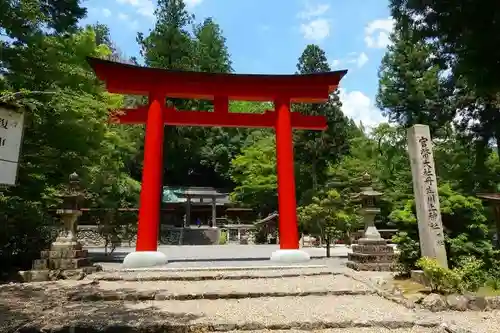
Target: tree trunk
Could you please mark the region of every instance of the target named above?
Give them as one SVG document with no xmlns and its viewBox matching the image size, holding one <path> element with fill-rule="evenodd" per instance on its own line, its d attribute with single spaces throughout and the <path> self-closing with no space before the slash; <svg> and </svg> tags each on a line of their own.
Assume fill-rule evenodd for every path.
<svg viewBox="0 0 500 333">
<path fill-rule="evenodd" d="M 331 257 L 330 244 L 330 237 L 325 237 L 326 247 L 326 257 L 329 258 Z"/>
<path fill-rule="evenodd" d="M 316 165 L 317 163 L 315 157 L 312 161 L 311 167 L 312 187 L 314 192 L 316 192 L 318 185 L 318 177 L 316 171 L 317 167 Z"/>
<path fill-rule="evenodd" d="M 500 128 L 499 130 L 495 132 L 495 136 L 497 152 L 499 159 L 500 157 Z M 497 111 L 500 112 L 500 110 Z"/>
<path fill-rule="evenodd" d="M 496 233 L 497 237 L 496 244 L 496 248 L 500 250 L 500 205 L 495 203 L 493 208 L 494 210 L 494 215 L 496 226 Z"/>
</svg>

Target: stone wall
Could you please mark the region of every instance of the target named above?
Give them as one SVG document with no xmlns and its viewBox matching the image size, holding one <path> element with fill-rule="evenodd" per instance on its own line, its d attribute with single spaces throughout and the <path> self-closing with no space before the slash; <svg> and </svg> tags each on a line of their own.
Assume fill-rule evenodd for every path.
<svg viewBox="0 0 500 333">
<path fill-rule="evenodd" d="M 201 228 L 186 228 L 183 230 L 182 245 L 215 245 L 219 244 L 221 232 L 219 228 L 205 228 L 199 227 Z"/>
<path fill-rule="evenodd" d="M 159 245 L 210 245 L 219 244 L 220 234 L 220 229 L 218 228 L 197 227 L 193 228 L 184 228 L 162 225 L 160 228 Z M 99 234 L 97 225 L 79 225 L 78 230 L 77 237 L 84 247 L 103 247 L 105 243 L 104 238 Z M 120 242 L 119 246 L 135 246 L 136 237 L 134 232 L 130 232 L 120 235 Z M 127 238 L 126 234 L 131 234 Z"/>
</svg>

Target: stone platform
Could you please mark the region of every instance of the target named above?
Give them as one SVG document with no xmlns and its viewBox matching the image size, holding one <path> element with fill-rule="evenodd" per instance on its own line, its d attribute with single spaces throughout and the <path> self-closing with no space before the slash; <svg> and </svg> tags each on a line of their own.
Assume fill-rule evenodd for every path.
<svg viewBox="0 0 500 333">
<path fill-rule="evenodd" d="M 382 239 L 371 239 L 363 238 L 359 240 L 357 245 L 352 245 L 352 251 L 354 252 L 348 254 L 348 258 L 347 267 L 360 271 L 394 271 L 394 260 L 396 259 L 396 255 L 394 252 L 394 248 L 388 245 L 386 240 Z"/>
<path fill-rule="evenodd" d="M 86 275 L 94 273 L 101 270 L 100 266 L 92 264 L 88 257 L 88 252 L 82 249 L 82 244 L 77 243 L 65 244 L 52 243 L 50 250 L 41 251 L 41 259 L 34 260 L 32 270 L 19 272 L 20 279 L 25 282 L 36 282 L 63 279 L 83 279 Z"/>
</svg>

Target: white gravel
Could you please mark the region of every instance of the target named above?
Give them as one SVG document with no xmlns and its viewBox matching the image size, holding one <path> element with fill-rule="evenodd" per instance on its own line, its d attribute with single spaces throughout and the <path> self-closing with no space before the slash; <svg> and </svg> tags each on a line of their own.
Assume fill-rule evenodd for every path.
<svg viewBox="0 0 500 333">
<path fill-rule="evenodd" d="M 451 324 L 455 326 L 468 329 L 470 332 L 479 333 L 496 333 L 500 332 L 500 310 L 492 310 L 494 311 L 481 312 L 471 311 L 463 312 L 449 311 L 432 314 L 432 316 L 438 320 Z"/>
<path fill-rule="evenodd" d="M 440 328 L 426 328 L 418 326 L 415 326 L 411 328 L 392 329 L 382 328 L 375 327 L 371 328 L 362 327 L 364 328 L 353 328 L 331 329 L 314 330 L 313 333 L 444 333 L 445 331 Z M 311 333 L 311 331 L 299 330 L 258 330 L 254 331 L 245 331 L 245 333 Z M 241 331 L 230 331 L 226 333 L 241 333 Z"/>
<path fill-rule="evenodd" d="M 225 294 L 255 292 L 261 293 L 272 292 L 307 292 L 342 291 L 367 292 L 371 290 L 364 284 L 360 283 L 341 275 L 328 275 L 326 276 L 307 276 L 284 278 L 262 279 L 236 280 L 214 280 L 192 281 L 157 281 L 141 282 L 119 281 L 100 281 L 96 288 L 103 290 L 115 290 L 124 289 L 133 290 L 138 292 L 145 291 L 167 291 L 172 294 L 193 294 L 216 293 Z"/>
<path fill-rule="evenodd" d="M 185 312 L 199 317 L 192 322 L 199 323 L 226 324 L 226 323 L 241 324 L 245 322 L 251 322 L 267 326 L 298 322 L 306 323 L 319 321 L 333 323 L 352 321 L 360 322 L 405 321 L 412 322 L 420 319 L 414 312 L 406 308 L 376 296 L 331 296 L 326 297 L 306 296 L 302 297 L 288 297 L 229 300 L 162 301 L 153 301 L 138 303 L 124 302 L 125 309 L 138 310 L 154 309 L 158 312 L 180 314 Z"/>
<path fill-rule="evenodd" d="M 279 277 L 285 275 L 303 275 L 326 274 L 332 273 L 331 269 L 324 267 L 317 268 L 284 269 L 264 270 L 220 270 L 198 271 L 151 271 L 131 272 L 109 271 L 100 272 L 87 276 L 86 279 L 95 280 L 130 280 L 166 280 L 170 278 L 175 279 L 180 279 L 184 278 L 188 279 L 193 278 L 203 279 L 214 278 L 218 278 L 222 279 L 226 277 L 232 278 L 239 277 L 253 278 L 260 277 L 264 278 L 269 277 Z"/>
</svg>

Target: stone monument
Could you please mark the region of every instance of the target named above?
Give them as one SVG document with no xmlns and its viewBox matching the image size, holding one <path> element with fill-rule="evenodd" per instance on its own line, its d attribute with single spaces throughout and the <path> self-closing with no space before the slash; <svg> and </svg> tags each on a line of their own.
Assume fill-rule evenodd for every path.
<svg viewBox="0 0 500 333">
<path fill-rule="evenodd" d="M 77 239 L 77 220 L 81 214 L 80 207 L 83 197 L 80 187 L 80 182 L 78 174 L 74 173 L 69 176 L 69 185 L 65 193 L 61 196 L 63 200 L 63 207 L 57 210 L 57 214 L 61 216 L 63 226 L 56 239 L 51 245 L 50 250 L 41 251 L 41 258 L 34 261 L 32 270 L 19 272 L 23 280 L 27 282 L 32 281 L 43 281 L 63 278 L 68 279 L 74 278 L 79 279 L 88 274 L 98 271 L 100 267 L 92 265 L 89 260 L 87 250 L 83 250 L 81 244 Z"/>
<path fill-rule="evenodd" d="M 408 129 L 407 133 L 408 145 L 408 150 L 410 158 L 417 217 L 421 252 L 422 256 L 436 259 L 442 267 L 447 268 L 447 256 L 444 241 L 444 235 L 441 217 L 436 175 L 432 147 L 432 143 L 428 126 L 418 124 Z"/>
<path fill-rule="evenodd" d="M 366 172 L 363 178 L 363 186 L 357 197 L 361 203 L 362 207 L 359 212 L 363 216 L 365 227 L 364 236 L 358 240 L 358 244 L 352 245 L 353 252 L 348 254 L 348 260 L 347 267 L 355 270 L 370 271 L 392 271 L 394 266 L 394 261 L 395 257 L 394 250 L 391 246 L 387 245 L 387 241 L 382 238 L 375 225 L 374 220 L 376 215 L 380 213 L 380 209 L 376 207 L 377 200 L 383 194 L 373 189 L 370 175 Z"/>
</svg>

